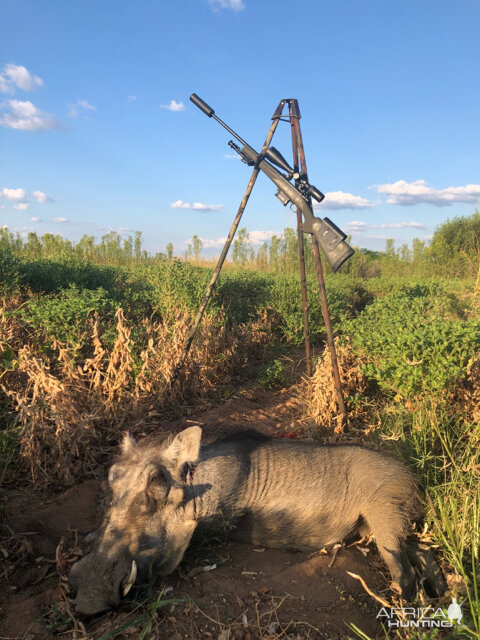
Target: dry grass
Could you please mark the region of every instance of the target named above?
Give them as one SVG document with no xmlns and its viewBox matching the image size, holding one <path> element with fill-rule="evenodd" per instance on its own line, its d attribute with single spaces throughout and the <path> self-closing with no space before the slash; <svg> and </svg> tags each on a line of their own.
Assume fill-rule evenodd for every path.
<svg viewBox="0 0 480 640">
<path fill-rule="evenodd" d="M 116 340 L 110 349 L 102 342 L 97 319 L 92 320 L 91 344 L 86 346 L 91 356 L 79 363 L 69 349 L 52 338 L 49 355 L 39 348 L 23 327 L 7 315 L 5 304 L 0 311 L 1 348 L 14 352 L 14 369 L 5 372 L 0 381 L 0 388 L 7 397 L 11 407 L 17 414 L 20 427 L 20 455 L 28 467 L 32 479 L 37 482 L 71 484 L 88 470 L 95 467 L 107 445 L 117 441 L 121 430 L 132 429 L 171 412 L 181 405 L 197 402 L 215 390 L 229 383 L 255 351 L 260 351 L 271 338 L 265 317 L 227 330 L 222 318 L 205 318 L 183 369 L 174 387 L 170 388 L 169 382 L 189 331 L 191 318 L 186 314 L 177 313 L 174 321 L 153 323 L 147 320 L 144 327 L 148 342 L 143 350 L 134 349 L 131 332 L 121 309 L 117 311 Z"/>
<path fill-rule="evenodd" d="M 304 377 L 297 386 L 296 393 L 298 401 L 302 408 L 302 412 L 306 420 L 315 425 L 327 427 L 340 423 L 335 387 L 332 375 L 330 352 L 326 345 L 323 353 L 317 361 L 312 377 Z M 368 404 L 364 394 L 367 389 L 367 381 L 360 368 L 362 363 L 361 358 L 346 344 L 340 345 L 337 341 L 336 347 L 341 381 L 349 420 L 361 418 L 365 414 Z"/>
<path fill-rule="evenodd" d="M 480 354 L 477 354 L 471 365 L 467 378 L 463 380 L 454 392 L 451 398 L 455 413 L 462 417 L 468 423 L 476 424 L 480 423 Z"/>
</svg>

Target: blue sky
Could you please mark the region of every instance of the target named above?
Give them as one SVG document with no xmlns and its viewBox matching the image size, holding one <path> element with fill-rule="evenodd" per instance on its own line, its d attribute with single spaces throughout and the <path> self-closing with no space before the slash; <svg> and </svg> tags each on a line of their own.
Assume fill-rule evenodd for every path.
<svg viewBox="0 0 480 640">
<path fill-rule="evenodd" d="M 218 254 L 249 178 L 250 169 L 229 155 L 228 133 L 189 103 L 189 94 L 196 92 L 251 145 L 260 149 L 280 98 L 298 98 L 310 180 L 328 196 L 319 210 L 352 235 L 354 245 L 382 249 L 388 236 L 400 244 L 416 237 L 427 238 L 444 219 L 472 213 L 480 202 L 480 37 L 480 5 L 477 0 L 180 0 L 81 0 L 3 0 L 0 12 L 0 224 L 20 233 L 59 233 L 76 241 L 85 233 L 99 237 L 113 228 L 124 235 L 140 229 L 148 251 L 163 251 L 169 241 L 180 255 L 194 233 L 203 239 L 207 255 Z M 256 244 L 294 223 L 293 214 L 274 198 L 275 186 L 264 176 L 260 176 L 242 221 Z M 288 125 L 280 126 L 273 143 L 289 159 L 291 154 Z"/>
</svg>

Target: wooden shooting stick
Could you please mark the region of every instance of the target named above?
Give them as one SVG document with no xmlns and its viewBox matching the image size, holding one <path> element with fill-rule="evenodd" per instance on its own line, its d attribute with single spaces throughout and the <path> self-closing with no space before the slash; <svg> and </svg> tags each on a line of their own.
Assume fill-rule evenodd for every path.
<svg viewBox="0 0 480 640">
<path fill-rule="evenodd" d="M 247 204 L 260 170 L 256 165 L 252 173 L 236 215 L 212 276 L 194 322 L 194 324 L 185 344 L 183 352 L 174 370 L 170 383 L 170 388 L 175 383 L 186 359 L 208 303 L 221 270 Z M 265 153 L 270 144 L 278 124 L 279 118 L 273 120 L 262 149 L 261 154 Z"/>
<path fill-rule="evenodd" d="M 175 368 L 170 381 L 170 389 L 174 385 L 184 364 L 220 273 L 259 173 L 260 169 L 255 165 L 243 197 L 201 304 L 181 355 Z M 318 242 L 313 234 L 312 240 L 323 315 L 332 366 L 332 373 L 336 392 L 340 423 L 337 432 L 347 431 L 347 415 L 345 407 L 327 299 L 323 271 Z M 284 118 L 282 114 L 285 104 L 289 104 L 289 111 L 288 120 L 291 126 L 293 159 L 293 165 L 295 172 L 299 171 L 307 179 L 307 170 L 302 136 L 299 121 L 301 117 L 297 99 L 283 99 L 279 104 L 272 118 L 272 123 L 259 156 L 264 155 L 270 145 L 279 121 Z M 308 305 L 304 253 L 302 214 L 297 208 L 297 224 L 298 244 L 302 298 L 303 324 L 304 330 L 307 376 L 312 375 L 312 360 L 308 321 Z"/>
<path fill-rule="evenodd" d="M 316 237 L 312 234 L 312 241 L 323 316 L 324 320 L 335 388 L 339 413 L 339 423 L 337 431 L 341 433 L 348 431 L 347 416 L 344 400 L 333 333 L 326 292 L 324 276 L 319 247 Z M 300 159 L 300 172 L 308 179 L 308 175 L 300 123 L 301 116 L 297 99 L 289 99 L 289 117 L 292 133 L 293 168 L 297 171 L 299 166 L 298 160 Z M 305 266 L 303 251 L 303 233 L 301 213 L 297 210 L 297 228 L 300 263 L 300 273 L 302 292 L 302 303 L 307 371 L 308 376 L 312 370 L 310 338 L 308 324 L 308 314 Z"/>
</svg>

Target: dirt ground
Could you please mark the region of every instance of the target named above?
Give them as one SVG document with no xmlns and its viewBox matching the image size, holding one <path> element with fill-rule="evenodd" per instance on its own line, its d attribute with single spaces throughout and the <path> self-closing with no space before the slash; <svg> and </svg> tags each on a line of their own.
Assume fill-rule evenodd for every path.
<svg viewBox="0 0 480 640">
<path fill-rule="evenodd" d="M 390 599 L 388 573 L 374 547 L 365 549 L 363 545 L 340 549 L 335 557 L 330 553 L 303 554 L 248 546 L 227 541 L 197 540 L 187 554 L 179 569 L 162 584 L 158 582 L 133 592 L 134 600 L 123 603 L 119 609 L 93 619 L 75 619 L 69 606 L 57 565 L 65 567 L 80 554 L 83 536 L 98 524 L 102 509 L 102 473 L 101 469 L 98 478 L 89 479 L 54 496 L 38 497 L 27 486 L 3 490 L 4 521 L 0 546 L 4 566 L 0 580 L 0 638 L 46 639 L 51 638 L 179 638 L 227 640 L 231 638 L 352 638 L 356 636 L 346 625 L 352 623 L 374 638 L 380 630 L 375 616 L 381 607 L 347 571 L 360 575 L 375 593 Z M 252 387 L 240 391 L 225 402 L 194 417 L 145 429 L 139 436 L 157 429 L 177 431 L 193 422 L 202 426 L 208 439 L 239 428 L 254 428 L 277 436 L 295 435 L 297 410 L 289 389 L 268 392 Z"/>
</svg>

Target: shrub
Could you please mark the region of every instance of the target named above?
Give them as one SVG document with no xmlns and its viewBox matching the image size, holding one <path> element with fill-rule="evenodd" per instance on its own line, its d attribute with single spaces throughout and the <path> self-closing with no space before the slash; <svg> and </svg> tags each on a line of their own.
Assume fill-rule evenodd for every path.
<svg viewBox="0 0 480 640">
<path fill-rule="evenodd" d="M 88 289 L 79 289 L 74 284 L 57 294 L 32 298 L 17 311 L 16 315 L 33 328 L 43 343 L 45 337 L 52 338 L 70 347 L 75 347 L 79 348 L 87 342 L 91 333 L 91 325 L 90 320 L 96 315 L 102 317 L 102 323 L 107 325 L 113 322 L 115 310 L 115 302 L 109 298 L 104 290 L 100 288 L 92 290 Z"/>
<path fill-rule="evenodd" d="M 273 280 L 269 294 L 269 304 L 279 315 L 283 341 L 297 346 L 304 343 L 302 302 L 300 281 L 298 275 L 277 275 Z M 353 317 L 371 301 L 372 296 L 360 282 L 351 276 L 337 275 L 331 275 L 326 280 L 327 299 L 331 318 L 335 329 L 340 330 L 345 321 Z M 323 341 L 325 334 L 319 289 L 316 278 L 309 278 L 307 282 L 310 337 L 313 343 Z"/>
<path fill-rule="evenodd" d="M 258 377 L 258 381 L 268 390 L 280 385 L 284 382 L 285 374 L 285 365 L 279 358 L 262 365 Z"/>
<path fill-rule="evenodd" d="M 19 283 L 35 293 L 50 293 L 57 292 L 72 285 L 82 288 L 93 289 L 102 288 L 112 293 L 117 289 L 116 278 L 120 270 L 114 267 L 94 265 L 73 255 L 67 258 L 59 259 L 24 259 L 20 262 L 19 271 Z"/>
<path fill-rule="evenodd" d="M 17 287 L 19 279 L 19 269 L 20 261 L 13 253 L 10 247 L 7 245 L 0 244 L 0 287 L 7 291 L 15 289 Z"/>
<path fill-rule="evenodd" d="M 368 358 L 362 369 L 369 379 L 375 380 L 381 389 L 394 396 L 396 400 L 403 400 L 422 394 L 437 395 L 452 388 L 458 381 L 466 376 L 475 353 L 480 347 L 480 319 L 460 319 L 455 311 L 457 301 L 451 297 L 426 295 L 430 290 L 417 286 L 390 295 L 371 304 L 356 318 L 347 323 L 345 331 L 350 337 L 352 348 Z"/>
</svg>

